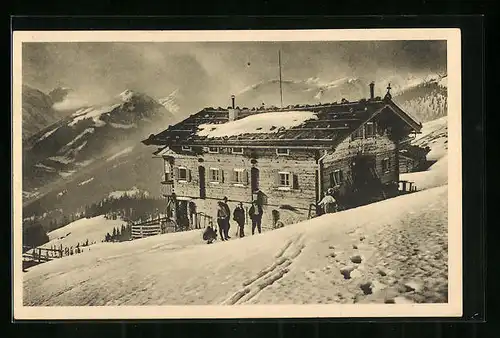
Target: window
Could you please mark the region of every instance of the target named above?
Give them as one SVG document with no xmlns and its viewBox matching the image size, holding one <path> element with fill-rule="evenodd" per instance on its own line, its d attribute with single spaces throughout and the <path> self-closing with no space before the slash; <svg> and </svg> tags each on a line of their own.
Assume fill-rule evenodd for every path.
<svg viewBox="0 0 500 338">
<path fill-rule="evenodd" d="M 222 180 L 222 170 L 221 170 L 218 168 L 210 168 L 209 173 L 209 177 L 210 183 L 220 183 Z"/>
<path fill-rule="evenodd" d="M 178 170 L 178 181 L 187 182 L 188 180 L 188 169 L 184 167 L 179 167 Z"/>
<path fill-rule="evenodd" d="M 363 128 L 360 128 L 356 130 L 352 135 L 351 139 L 353 140 L 358 139 L 362 139 L 363 137 Z"/>
<path fill-rule="evenodd" d="M 243 154 L 243 148 L 232 148 L 232 153 L 235 154 Z"/>
<path fill-rule="evenodd" d="M 289 187 L 291 186 L 290 177 L 290 173 L 286 172 L 279 172 L 279 185 L 282 187 Z"/>
<path fill-rule="evenodd" d="M 165 159 L 165 168 L 164 172 L 165 176 L 165 182 L 168 182 L 172 180 L 172 168 L 171 164 L 167 161 Z"/>
<path fill-rule="evenodd" d="M 389 158 L 384 158 L 382 161 L 382 170 L 385 174 L 386 173 L 390 171 L 390 162 Z"/>
<path fill-rule="evenodd" d="M 208 150 L 209 153 L 219 153 L 219 148 L 217 147 L 209 147 Z"/>
<path fill-rule="evenodd" d="M 166 174 L 170 174 L 172 170 L 170 162 L 168 160 L 164 160 L 164 173 Z"/>
<path fill-rule="evenodd" d="M 336 186 L 341 185 L 344 180 L 343 174 L 342 170 L 334 170 L 330 175 L 330 183 L 332 186 Z"/>
<path fill-rule="evenodd" d="M 371 137 L 375 136 L 375 126 L 374 122 L 367 122 L 365 126 L 365 137 Z"/>
<path fill-rule="evenodd" d="M 189 146 L 182 146 L 182 150 L 185 151 L 190 151 L 193 149 Z"/>
<path fill-rule="evenodd" d="M 168 160 L 164 160 L 164 178 L 165 182 L 171 181 L 172 179 L 171 174 L 172 170 L 171 165 Z"/>
<path fill-rule="evenodd" d="M 279 149 L 276 149 L 276 153 L 278 156 L 283 155 L 289 155 L 290 153 L 289 149 L 285 148 L 286 149 L 281 148 L 277 148 Z"/>
<path fill-rule="evenodd" d="M 247 173 L 245 169 L 234 169 L 233 174 L 233 183 L 236 185 L 243 185 L 247 184 Z"/>
</svg>

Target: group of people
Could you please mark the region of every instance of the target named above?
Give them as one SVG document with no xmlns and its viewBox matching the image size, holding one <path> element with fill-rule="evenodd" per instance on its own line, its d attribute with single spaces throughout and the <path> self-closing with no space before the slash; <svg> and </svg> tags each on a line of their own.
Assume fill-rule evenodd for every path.
<svg viewBox="0 0 500 338">
<path fill-rule="evenodd" d="M 224 196 L 223 200 L 219 201 L 218 205 L 216 218 L 220 237 L 222 241 L 226 241 L 231 238 L 229 235 L 231 211 L 228 205 L 228 198 Z M 259 234 L 262 230 L 261 228 L 263 212 L 263 208 L 257 201 L 253 201 L 248 213 L 252 223 L 252 235 L 255 233 L 256 228 Z M 240 202 L 235 208 L 233 212 L 233 221 L 237 222 L 238 228 L 237 233 L 241 239 L 245 234 L 244 230 L 246 218 L 246 212 L 242 202 Z M 210 225 L 205 230 L 202 238 L 210 244 L 217 238 L 217 233 L 212 224 Z"/>
</svg>

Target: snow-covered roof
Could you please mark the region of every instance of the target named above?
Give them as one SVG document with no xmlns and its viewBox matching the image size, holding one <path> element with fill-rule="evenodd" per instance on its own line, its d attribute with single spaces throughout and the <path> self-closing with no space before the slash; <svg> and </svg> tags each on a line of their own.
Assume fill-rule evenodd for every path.
<svg viewBox="0 0 500 338">
<path fill-rule="evenodd" d="M 334 146 L 346 138 L 363 124 L 387 107 L 412 129 L 419 131 L 421 125 L 389 99 L 381 99 L 377 98 L 372 100 L 362 100 L 354 102 L 347 102 L 310 105 L 297 105 L 284 108 L 264 108 L 240 109 L 236 120 L 229 122 L 229 109 L 217 108 L 206 108 L 199 112 L 155 135 L 154 134 L 142 142 L 147 145 L 166 146 L 170 147 L 183 145 L 196 146 L 273 146 L 278 144 L 296 146 L 318 147 L 322 148 Z"/>
<path fill-rule="evenodd" d="M 196 135 L 210 138 L 225 137 L 248 134 L 274 133 L 299 126 L 309 120 L 317 120 L 316 113 L 311 111 L 281 111 L 279 112 L 269 112 L 251 115 L 241 119 L 221 124 L 208 123 L 199 125 Z"/>
</svg>

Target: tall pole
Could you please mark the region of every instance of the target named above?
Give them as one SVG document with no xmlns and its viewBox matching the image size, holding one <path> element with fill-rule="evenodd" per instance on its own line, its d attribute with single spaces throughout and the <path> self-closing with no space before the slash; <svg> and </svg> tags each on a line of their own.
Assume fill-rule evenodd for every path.
<svg viewBox="0 0 500 338">
<path fill-rule="evenodd" d="M 283 106 L 283 99 L 282 82 L 281 64 L 281 53 L 280 49 L 278 53 L 279 69 L 279 77 L 280 93 L 281 105 L 281 109 Z"/>
</svg>

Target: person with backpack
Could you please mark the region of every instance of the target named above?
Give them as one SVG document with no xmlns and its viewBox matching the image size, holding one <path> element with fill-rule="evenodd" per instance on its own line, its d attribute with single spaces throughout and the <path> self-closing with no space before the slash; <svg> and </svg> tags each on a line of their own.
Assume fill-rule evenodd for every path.
<svg viewBox="0 0 500 338">
<path fill-rule="evenodd" d="M 249 215 L 252 221 L 252 234 L 253 236 L 255 232 L 255 228 L 257 228 L 258 232 L 261 233 L 261 224 L 262 220 L 263 212 L 262 206 L 256 201 L 252 201 L 252 206 L 249 210 Z"/>
<path fill-rule="evenodd" d="M 244 232 L 245 218 L 245 211 L 243 207 L 243 203 L 241 201 L 235 209 L 234 208 L 233 216 L 233 220 L 237 222 L 239 229 L 239 237 L 241 238 L 245 236 Z"/>
</svg>

